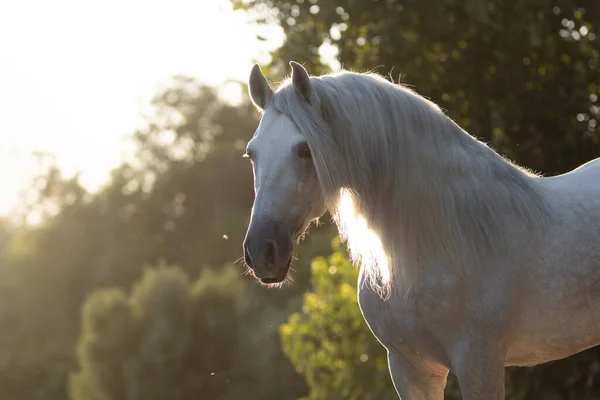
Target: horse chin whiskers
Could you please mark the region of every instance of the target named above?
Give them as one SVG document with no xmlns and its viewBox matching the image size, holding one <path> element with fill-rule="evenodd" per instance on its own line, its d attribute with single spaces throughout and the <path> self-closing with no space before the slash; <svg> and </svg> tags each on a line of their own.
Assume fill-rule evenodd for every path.
<svg viewBox="0 0 600 400">
<path fill-rule="evenodd" d="M 305 232 L 299 234 L 295 236 L 294 241 L 295 244 L 298 245 L 306 238 L 307 234 L 306 230 Z"/>
<path fill-rule="evenodd" d="M 240 258 L 233 262 L 233 265 L 241 265 L 241 266 L 243 269 L 242 275 L 244 276 L 253 275 L 253 273 L 252 269 L 248 266 L 244 260 L 244 257 L 240 257 Z"/>
<path fill-rule="evenodd" d="M 257 279 L 261 285 L 261 286 L 269 288 L 279 289 L 285 287 L 283 286 L 288 286 L 292 285 L 294 281 L 293 278 L 289 272 L 288 272 L 286 276 L 283 281 L 274 283 L 267 283 L 263 282 L 259 279 Z"/>
<path fill-rule="evenodd" d="M 293 240 L 295 244 L 299 244 L 303 241 L 304 241 L 306 237 L 309 233 L 313 223 L 314 222 L 317 227 L 319 223 L 318 219 L 314 220 L 310 221 L 305 227 L 301 229 L 293 236 Z"/>
<path fill-rule="evenodd" d="M 242 274 L 242 275 L 246 276 L 251 275 L 249 276 L 254 276 L 253 270 L 244 262 L 243 264 L 244 270 Z"/>
<path fill-rule="evenodd" d="M 323 222 L 321 222 L 320 218 L 316 218 L 311 221 L 311 222 L 315 224 L 314 225 L 315 227 L 319 227 L 319 226 L 323 225 Z"/>
</svg>

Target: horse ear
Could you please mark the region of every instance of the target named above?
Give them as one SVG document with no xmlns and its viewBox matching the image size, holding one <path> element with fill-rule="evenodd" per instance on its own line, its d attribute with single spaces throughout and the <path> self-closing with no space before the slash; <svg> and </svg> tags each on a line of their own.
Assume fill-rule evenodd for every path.
<svg viewBox="0 0 600 400">
<path fill-rule="evenodd" d="M 313 94 L 312 87 L 309 76 L 305 68 L 300 64 L 294 61 L 290 61 L 290 65 L 292 69 L 292 83 L 297 93 L 308 102 L 311 102 L 312 96 Z"/>
<path fill-rule="evenodd" d="M 255 106 L 261 110 L 264 110 L 269 104 L 272 99 L 274 94 L 273 90 L 261 70 L 258 64 L 255 64 L 252 69 L 249 79 L 249 91 L 250 97 Z"/>
</svg>

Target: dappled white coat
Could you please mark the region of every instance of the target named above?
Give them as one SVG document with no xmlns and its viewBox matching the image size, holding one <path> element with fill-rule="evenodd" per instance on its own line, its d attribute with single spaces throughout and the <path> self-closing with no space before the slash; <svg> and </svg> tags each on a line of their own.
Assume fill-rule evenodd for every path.
<svg viewBox="0 0 600 400">
<path fill-rule="evenodd" d="M 256 195 L 250 227 L 263 216 L 301 229 L 290 229 L 290 235 L 298 238 L 312 219 L 319 217 L 328 206 L 355 261 L 360 264 L 359 301 L 364 316 L 377 339 L 388 349 L 390 371 L 397 390 L 403 400 L 442 399 L 448 371 L 456 374 L 465 400 L 504 399 L 504 367 L 511 365 L 534 365 L 568 356 L 600 343 L 600 160 L 592 161 L 565 175 L 543 178 L 510 163 L 448 119 L 436 105 L 413 92 L 374 75 L 346 72 L 310 78 L 302 66 L 292 61 L 293 75 L 274 92 L 256 65 L 250 77 L 250 93 L 255 104 L 264 111 L 263 119 L 248 147 L 261 160 L 254 165 L 255 176 L 269 177 L 255 183 Z M 303 141 L 309 145 L 313 161 L 310 169 L 299 166 L 294 149 Z M 254 274 L 268 277 L 271 269 L 284 267 L 255 263 Z M 320 191 L 298 189 L 318 186 Z"/>
</svg>

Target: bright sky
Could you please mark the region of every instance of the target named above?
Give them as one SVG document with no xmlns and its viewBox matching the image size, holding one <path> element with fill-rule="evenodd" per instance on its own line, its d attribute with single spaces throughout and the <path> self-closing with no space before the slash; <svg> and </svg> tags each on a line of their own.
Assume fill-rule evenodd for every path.
<svg viewBox="0 0 600 400">
<path fill-rule="evenodd" d="M 106 182 L 110 170 L 119 164 L 128 148 L 124 137 L 132 132 L 140 121 L 140 112 L 145 102 L 173 75 L 179 73 L 195 76 L 208 83 L 218 83 L 230 78 L 246 80 L 254 60 L 264 60 L 267 50 L 280 43 L 282 35 L 277 29 L 269 30 L 275 40 L 269 43 L 261 43 L 255 38 L 259 28 L 249 25 L 247 16 L 242 11 L 234 12 L 228 0 L 109 0 L 95 2 L 76 0 L 9 0 L 0 2 L 0 215 L 8 215 L 34 172 L 33 151 L 45 151 L 55 155 L 58 163 L 67 173 L 82 171 L 82 184 L 93 191 Z"/>
</svg>

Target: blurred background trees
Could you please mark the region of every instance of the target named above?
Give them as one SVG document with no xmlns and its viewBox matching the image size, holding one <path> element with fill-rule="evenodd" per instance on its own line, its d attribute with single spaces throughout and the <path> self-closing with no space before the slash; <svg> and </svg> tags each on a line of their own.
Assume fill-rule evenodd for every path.
<svg viewBox="0 0 600 400">
<path fill-rule="evenodd" d="M 154 99 L 143 127 L 135 133 L 136 157 L 113 171 L 111 183 L 95 194 L 86 193 L 75 178 L 64 179 L 51 160 L 46 160 L 47 169 L 24 196 L 21 221 L 34 214 L 45 218 L 40 225 L 17 225 L 0 221 L 0 307 L 0 400 L 66 399 L 105 399 L 147 398 L 147 390 L 134 385 L 162 384 L 163 398 L 196 398 L 194 393 L 212 393 L 209 398 L 240 398 L 240 393 L 255 393 L 258 398 L 281 399 L 282 389 L 293 399 L 305 392 L 304 381 L 282 353 L 277 330 L 291 310 L 300 308 L 300 295 L 308 283 L 310 259 L 328 250 L 329 242 L 318 237 L 330 234 L 322 228 L 300 256 L 295 279 L 299 284 L 280 291 L 267 291 L 245 276 L 238 261 L 253 199 L 252 172 L 242 153 L 257 124 L 257 114 L 247 100 L 235 105 L 223 100 L 214 89 L 188 77 L 176 77 Z M 154 346 L 184 346 L 186 361 L 170 360 L 185 365 L 178 370 L 167 362 L 168 372 L 146 365 L 153 356 L 160 365 L 173 349 L 158 350 L 152 357 Z M 143 274 L 148 267 L 178 265 L 176 276 L 157 272 Z M 188 370 L 189 386 L 184 390 L 181 381 L 165 381 L 182 368 Z M 140 300 L 145 295 L 144 312 L 156 319 L 145 323 L 133 303 Z M 186 333 L 167 324 L 185 324 L 191 343 L 171 343 Z M 80 370 L 72 379 L 69 390 L 68 375 Z M 147 341 L 150 349 L 137 348 Z"/>
<path fill-rule="evenodd" d="M 246 98 L 239 104 L 224 99 L 218 90 L 189 77 L 176 76 L 153 98 L 140 129 L 132 134 L 136 156 L 113 171 L 111 182 L 96 193 L 86 193 L 76 177 L 66 179 L 48 156 L 39 156 L 45 170 L 24 195 L 18 221 L 0 221 L 0 400 L 71 399 L 76 400 L 157 398 L 258 399 L 349 399 L 394 398 L 383 350 L 365 326 L 356 302 L 356 275 L 340 245 L 329 246 L 336 233 L 329 224 L 315 230 L 298 250 L 294 285 L 268 291 L 245 276 L 238 261 L 252 201 L 252 171 L 241 155 L 257 124 L 257 115 Z M 596 0 L 440 0 L 435 2 L 384 0 L 347 1 L 341 4 L 328 0 L 231 0 L 258 19 L 281 24 L 288 38 L 265 69 L 275 82 L 288 73 L 286 64 L 291 58 L 304 63 L 314 75 L 340 65 L 351 70 L 373 70 L 408 85 L 440 105 L 463 127 L 522 165 L 550 175 L 563 172 L 600 155 L 599 113 L 600 57 L 600 3 Z M 508 369 L 507 378 L 511 399 L 600 399 L 600 350 L 595 349 L 535 368 Z M 447 391 L 448 398 L 459 398 L 453 380 Z M 36 225 L 23 223 L 33 215 L 44 221 Z"/>
<path fill-rule="evenodd" d="M 230 264 L 220 272 L 205 271 L 195 283 L 179 268 L 164 268 L 145 271 L 139 283 L 135 285 L 130 296 L 120 289 L 106 289 L 93 294 L 84 304 L 82 330 L 77 349 L 80 371 L 71 375 L 69 390 L 72 400 L 103 399 L 157 399 L 244 398 L 248 392 L 259 398 L 275 398 L 281 393 L 297 385 L 287 365 L 282 365 L 284 360 L 264 345 L 264 331 L 244 318 L 252 309 L 253 302 L 247 301 L 248 287 L 239 277 L 239 271 Z M 249 369 L 246 359 L 252 360 L 259 368 Z"/>
</svg>

